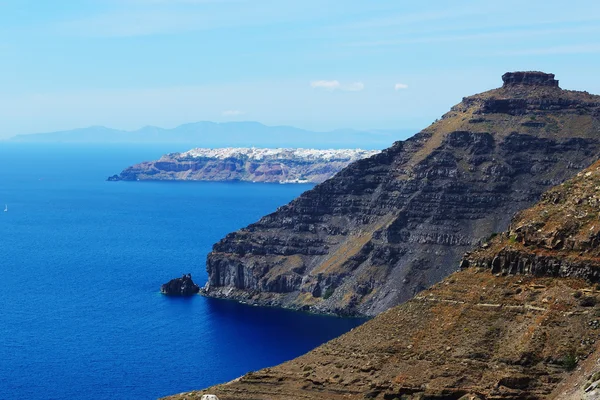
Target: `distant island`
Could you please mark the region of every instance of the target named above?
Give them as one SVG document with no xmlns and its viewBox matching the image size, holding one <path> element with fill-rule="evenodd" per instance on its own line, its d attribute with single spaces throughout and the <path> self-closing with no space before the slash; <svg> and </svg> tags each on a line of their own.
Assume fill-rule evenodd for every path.
<svg viewBox="0 0 600 400">
<path fill-rule="evenodd" d="M 382 149 L 388 147 L 394 142 L 411 136 L 415 131 L 409 129 L 401 130 L 365 130 L 341 129 L 325 132 L 316 132 L 288 126 L 269 126 L 256 122 L 228 122 L 224 123 L 206 122 L 187 123 L 171 129 L 149 126 L 131 131 L 121 130 L 98 126 L 54 132 L 17 135 L 7 140 L 11 142 L 25 143 L 126 144 L 187 144 L 189 148 L 196 147 L 214 148 L 231 146 L 242 147 L 289 148 L 353 148 Z"/>
<path fill-rule="evenodd" d="M 332 150 L 300 149 L 234 148 L 221 148 L 217 149 L 197 148 L 186 152 L 168 154 L 155 161 L 146 161 L 127 168 L 119 174 L 109 177 L 108 181 L 169 180 L 204 181 L 241 181 L 275 183 L 319 183 L 328 179 L 352 162 L 378 154 L 378 150 L 346 149 Z"/>
</svg>

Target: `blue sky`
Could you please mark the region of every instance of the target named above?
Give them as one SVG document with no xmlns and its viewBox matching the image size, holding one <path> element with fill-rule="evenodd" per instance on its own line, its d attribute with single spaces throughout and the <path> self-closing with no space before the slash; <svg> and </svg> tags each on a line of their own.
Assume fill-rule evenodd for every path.
<svg viewBox="0 0 600 400">
<path fill-rule="evenodd" d="M 562 87 L 600 93 L 600 1 L 475 1 L 301 0 L 0 0 L 0 137 L 94 125 L 133 129 L 146 125 L 172 127 L 182 123 L 203 120 L 219 121 L 254 120 L 272 125 L 283 124 L 318 130 L 341 128 L 423 128 L 465 96 L 501 85 L 500 74 L 512 70 L 540 70 L 556 73 Z"/>
</svg>

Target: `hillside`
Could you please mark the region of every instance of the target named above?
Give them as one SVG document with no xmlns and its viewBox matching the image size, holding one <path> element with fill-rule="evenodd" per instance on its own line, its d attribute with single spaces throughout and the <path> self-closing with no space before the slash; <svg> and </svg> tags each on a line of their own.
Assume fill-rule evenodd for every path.
<svg viewBox="0 0 600 400">
<path fill-rule="evenodd" d="M 207 149 L 200 148 L 181 153 L 174 153 L 163 156 L 159 160 L 139 163 L 124 170 L 118 175 L 111 176 L 108 180 L 114 181 L 123 180 L 129 181 L 140 180 L 183 180 L 206 181 L 237 181 L 289 183 L 320 183 L 331 177 L 352 162 L 375 155 L 380 152 L 355 149 L 327 150 L 307 149 L 274 149 L 240 148 Z"/>
<path fill-rule="evenodd" d="M 406 141 L 399 142 L 375 156 L 353 163 L 330 179 L 250 226 L 228 235 L 214 246 L 206 261 L 209 279 L 203 291 L 205 295 L 238 300 L 250 303 L 345 315 L 375 315 L 410 298 L 452 272 L 463 254 L 492 233 L 506 230 L 512 214 L 535 203 L 545 190 L 568 179 L 600 157 L 600 96 L 561 89 L 553 75 L 539 72 L 505 73 L 503 87 L 465 98 L 438 121 Z"/>
<path fill-rule="evenodd" d="M 259 400 L 318 399 L 454 400 L 521 399 L 598 399 L 600 372 L 600 268 L 598 238 L 600 214 L 600 161 L 574 178 L 548 191 L 539 203 L 515 216 L 508 231 L 495 237 L 467 255 L 460 263 L 461 269 L 404 304 L 392 308 L 352 331 L 296 359 L 278 366 L 250 373 L 234 381 L 202 391 L 173 396 L 172 399 L 197 399 L 204 393 L 215 393 L 222 400 L 252 399 Z"/>
</svg>

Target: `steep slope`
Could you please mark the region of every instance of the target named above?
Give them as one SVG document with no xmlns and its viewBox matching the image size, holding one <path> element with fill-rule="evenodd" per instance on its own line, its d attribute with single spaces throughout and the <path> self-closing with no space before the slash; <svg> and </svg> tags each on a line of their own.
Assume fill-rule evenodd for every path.
<svg viewBox="0 0 600 400">
<path fill-rule="evenodd" d="M 472 253 L 467 253 L 462 262 L 461 267 L 466 269 L 470 266 L 490 269 L 493 273 L 510 274 L 527 274 L 539 276 L 576 276 L 591 281 L 600 281 L 600 161 L 590 167 L 573 178 L 543 194 L 540 201 L 534 206 L 516 214 L 507 232 L 496 236 L 483 246 Z"/>
<path fill-rule="evenodd" d="M 142 162 L 126 169 L 119 174 L 109 177 L 109 181 L 128 180 L 184 180 L 207 181 L 240 181 L 294 183 L 320 183 L 331 177 L 352 162 L 377 154 L 377 150 L 343 149 L 336 150 L 300 149 L 229 148 L 212 149 L 198 148 L 186 152 L 168 154 L 155 161 Z"/>
<path fill-rule="evenodd" d="M 176 396 L 172 399 L 195 399 L 206 393 L 216 393 L 221 400 L 342 399 L 430 400 L 505 399 L 581 399 L 587 392 L 588 398 L 597 398 L 593 391 L 599 380 L 600 336 L 600 265 L 597 226 L 600 220 L 600 161 L 575 178 L 547 192 L 540 203 L 515 217 L 508 232 L 497 236 L 477 250 L 467 255 L 460 264 L 462 269 L 404 304 L 388 310 L 363 325 L 299 358 L 275 367 L 248 374 L 232 382 L 202 391 Z"/>
<path fill-rule="evenodd" d="M 406 141 L 398 142 L 378 155 L 356 162 L 276 212 L 245 228 L 230 234 L 214 246 L 206 261 L 209 279 L 204 289 L 206 295 L 240 300 L 251 303 L 347 315 L 373 315 L 411 298 L 414 294 L 447 276 L 465 252 L 491 233 L 504 230 L 515 212 L 533 204 L 544 190 L 565 180 L 592 163 L 600 155 L 600 96 L 560 89 L 552 73 L 505 73 L 501 88 L 465 98 L 438 121 Z"/>
</svg>

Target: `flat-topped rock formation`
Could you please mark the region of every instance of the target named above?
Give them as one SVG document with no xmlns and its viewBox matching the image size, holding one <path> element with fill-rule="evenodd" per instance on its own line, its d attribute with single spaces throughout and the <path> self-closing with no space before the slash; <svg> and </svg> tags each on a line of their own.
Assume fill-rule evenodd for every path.
<svg viewBox="0 0 600 400">
<path fill-rule="evenodd" d="M 350 332 L 321 346 L 305 355 L 281 365 L 249 373 L 229 383 L 207 389 L 205 393 L 214 393 L 222 400 L 289 400 L 294 399 L 361 400 L 366 399 L 389 400 L 541 400 L 597 400 L 600 384 L 600 287 L 597 283 L 600 269 L 598 236 L 600 231 L 600 161 L 574 178 L 546 192 L 535 206 L 517 214 L 505 233 L 497 234 L 463 259 L 460 270 L 401 305 L 390 309 Z M 174 396 L 169 399 L 200 399 L 204 390 Z"/>
<path fill-rule="evenodd" d="M 206 295 L 259 304 L 343 315 L 375 315 L 410 298 L 452 272 L 464 253 L 494 232 L 505 231 L 513 214 L 535 203 L 545 190 L 573 176 L 596 160 L 600 154 L 600 97 L 588 93 L 560 89 L 553 75 L 534 72 L 514 72 L 503 75 L 503 87 L 465 98 L 440 119 L 408 140 L 399 142 L 375 156 L 354 162 L 333 177 L 257 222 L 228 235 L 215 245 L 207 260 L 209 279 L 202 292 Z"/>
<path fill-rule="evenodd" d="M 558 87 L 558 80 L 554 79 L 556 75 L 541 72 L 537 71 L 530 71 L 526 72 L 508 72 L 503 75 L 502 78 L 505 87 L 513 85 L 522 85 L 541 86 Z"/>
<path fill-rule="evenodd" d="M 332 150 L 302 149 L 221 148 L 217 149 L 197 148 L 183 153 L 174 153 L 163 156 L 159 160 L 140 163 L 126 169 L 119 174 L 107 178 L 112 181 L 124 180 L 128 181 L 143 180 L 232 181 L 241 181 L 279 183 L 319 183 L 331 177 L 352 162 L 378 154 L 377 150 L 346 149 Z"/>
</svg>

